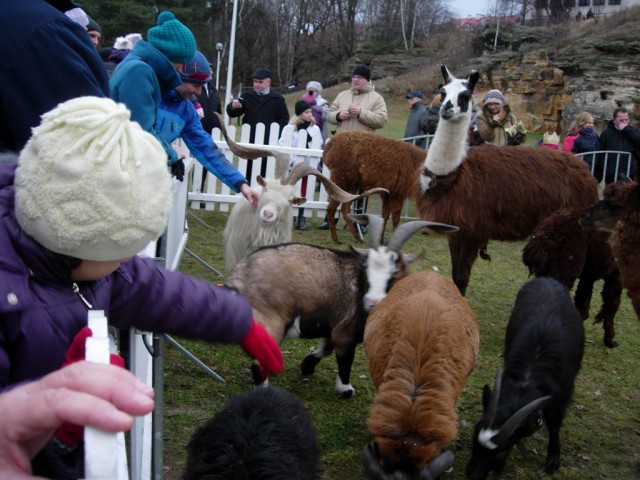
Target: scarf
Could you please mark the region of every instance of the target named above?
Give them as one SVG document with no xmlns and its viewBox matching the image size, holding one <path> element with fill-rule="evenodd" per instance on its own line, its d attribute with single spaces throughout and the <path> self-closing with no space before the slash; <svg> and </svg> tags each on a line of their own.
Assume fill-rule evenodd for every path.
<svg viewBox="0 0 640 480">
<path fill-rule="evenodd" d="M 593 128 L 581 128 L 579 131 L 579 135 L 587 141 L 593 151 L 598 150 L 599 146 L 599 142 L 598 137 Z"/>
</svg>

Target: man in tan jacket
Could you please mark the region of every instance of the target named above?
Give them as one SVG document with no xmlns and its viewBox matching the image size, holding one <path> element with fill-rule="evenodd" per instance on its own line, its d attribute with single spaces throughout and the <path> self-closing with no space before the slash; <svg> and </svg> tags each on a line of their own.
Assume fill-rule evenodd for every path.
<svg viewBox="0 0 640 480">
<path fill-rule="evenodd" d="M 357 65 L 352 74 L 352 85 L 350 89 L 340 92 L 329 108 L 328 115 L 328 122 L 337 126 L 336 132 L 349 131 L 373 131 L 381 128 L 387 123 L 387 111 L 386 104 L 382 96 L 376 92 L 371 82 L 371 74 L 369 68 L 365 65 Z"/>
<path fill-rule="evenodd" d="M 369 68 L 365 65 L 360 64 L 355 67 L 352 74 L 352 85 L 350 89 L 340 92 L 329 108 L 327 119 L 330 124 L 337 125 L 336 132 L 351 131 L 365 131 L 372 132 L 383 127 L 387 121 L 387 111 L 386 104 L 382 96 L 376 92 L 371 80 L 371 74 Z M 352 207 L 355 213 L 366 213 L 367 201 L 360 199 Z M 319 228 L 324 230 L 329 228 L 326 216 Z M 356 225 L 361 235 L 366 231 L 366 226 Z"/>
</svg>

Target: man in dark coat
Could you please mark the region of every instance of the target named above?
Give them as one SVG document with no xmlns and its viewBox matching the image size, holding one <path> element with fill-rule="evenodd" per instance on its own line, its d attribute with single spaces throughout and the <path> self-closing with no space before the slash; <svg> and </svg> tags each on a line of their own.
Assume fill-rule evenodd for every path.
<svg viewBox="0 0 640 480">
<path fill-rule="evenodd" d="M 201 121 L 203 128 L 209 135 L 214 128 L 219 128 L 220 126 L 218 119 L 215 115 L 215 112 L 222 114 L 221 104 L 218 90 L 215 87 L 213 80 L 203 84 L 201 93 L 195 95 L 202 108 L 205 116 L 201 119 Z"/>
<path fill-rule="evenodd" d="M 600 135 L 600 148 L 604 150 L 623 151 L 631 153 L 631 175 L 635 177 L 638 167 L 638 157 L 640 150 L 640 130 L 634 127 L 629 124 L 629 112 L 624 108 L 621 107 L 614 110 L 613 118 Z M 606 182 L 611 182 L 616 180 L 615 163 L 610 161 L 607 165 L 606 178 Z M 618 167 L 618 176 L 622 173 L 626 174 L 628 166 L 628 161 L 621 161 Z"/>
<path fill-rule="evenodd" d="M 252 74 L 253 82 L 253 90 L 242 94 L 226 106 L 226 113 L 232 118 L 243 116 L 242 123 L 251 126 L 250 142 L 254 144 L 255 136 L 255 126 L 259 123 L 265 124 L 265 139 L 269 139 L 271 123 L 275 122 L 279 124 L 278 139 L 282 130 L 288 123 L 290 118 L 285 100 L 283 96 L 271 89 L 271 72 L 268 68 L 260 67 Z M 264 177 L 266 173 L 266 159 L 263 157 L 259 175 Z M 248 161 L 246 179 L 251 180 L 252 163 Z"/>
<path fill-rule="evenodd" d="M 69 0 L 52 0 L 48 3 L 43 0 L 0 0 L 0 29 L 2 36 L 0 43 L 0 151 L 21 151 L 31 134 L 31 128 L 40 124 L 40 116 L 66 100 L 81 96 L 108 96 L 108 78 L 104 65 L 85 29 L 62 12 L 78 7 Z"/>
</svg>

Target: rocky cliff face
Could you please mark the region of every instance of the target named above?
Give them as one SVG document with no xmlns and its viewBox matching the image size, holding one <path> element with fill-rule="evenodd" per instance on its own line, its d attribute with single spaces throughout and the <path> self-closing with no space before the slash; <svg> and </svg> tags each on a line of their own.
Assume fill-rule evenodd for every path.
<svg viewBox="0 0 640 480">
<path fill-rule="evenodd" d="M 510 25 L 501 26 L 499 53 L 487 53 L 468 62 L 467 67 L 479 70 L 482 79 L 477 88 L 476 98 L 480 104 L 486 90 L 497 88 L 504 92 L 513 112 L 530 131 L 565 133 L 577 113 L 588 110 L 596 119 L 596 130 L 600 131 L 612 116 L 613 110 L 620 106 L 628 108 L 633 124 L 640 123 L 640 64 L 637 59 L 640 52 L 640 40 L 637 34 L 640 23 L 640 7 L 598 22 L 571 22 L 559 30 L 535 29 Z M 481 35 L 486 49 L 492 50 L 496 27 L 485 28 Z"/>
</svg>

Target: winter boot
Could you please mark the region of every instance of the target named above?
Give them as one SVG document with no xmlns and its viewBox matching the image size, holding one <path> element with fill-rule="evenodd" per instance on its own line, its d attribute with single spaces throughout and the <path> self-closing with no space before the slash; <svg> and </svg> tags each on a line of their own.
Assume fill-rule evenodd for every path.
<svg viewBox="0 0 640 480">
<path fill-rule="evenodd" d="M 299 230 L 308 230 L 308 225 L 307 227 L 306 221 L 304 217 L 304 209 L 299 207 L 298 212 L 298 218 L 297 227 L 295 227 Z"/>
</svg>

